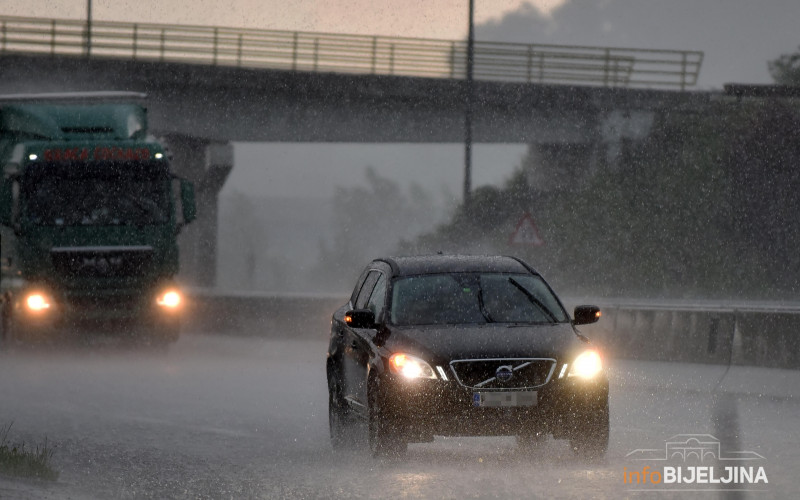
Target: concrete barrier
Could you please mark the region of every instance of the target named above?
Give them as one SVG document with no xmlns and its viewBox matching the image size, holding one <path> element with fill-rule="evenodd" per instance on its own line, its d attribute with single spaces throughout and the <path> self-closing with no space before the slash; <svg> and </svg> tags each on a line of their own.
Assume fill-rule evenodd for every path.
<svg viewBox="0 0 800 500">
<path fill-rule="evenodd" d="M 635 360 L 666 361 L 723 365 L 727 364 L 800 369 L 800 304 L 774 303 L 686 302 L 582 299 L 566 300 L 566 304 L 593 303 L 599 305 L 604 313 L 599 323 L 578 327 L 581 331 L 604 349 L 611 357 Z M 344 295 L 257 293 L 226 293 L 210 290 L 191 290 L 189 297 L 184 331 L 237 335 L 313 339 L 328 338 L 332 313 L 348 300 Z"/>
<path fill-rule="evenodd" d="M 347 297 L 335 295 L 249 293 L 224 293 L 202 290 L 192 290 L 189 294 L 185 319 L 183 328 L 185 332 L 195 332 L 250 336 L 264 336 L 286 338 L 301 338 L 306 339 L 325 338 L 329 335 L 331 317 L 335 310 L 347 302 Z"/>
</svg>

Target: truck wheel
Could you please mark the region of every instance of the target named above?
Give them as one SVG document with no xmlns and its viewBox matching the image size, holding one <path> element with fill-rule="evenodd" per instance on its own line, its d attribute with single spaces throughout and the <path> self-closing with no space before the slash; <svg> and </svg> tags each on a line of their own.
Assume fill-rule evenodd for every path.
<svg viewBox="0 0 800 500">
<path fill-rule="evenodd" d="M 378 384 L 373 383 L 369 385 L 368 397 L 369 403 L 368 436 L 370 449 L 374 457 L 399 458 L 403 457 L 407 450 L 407 438 L 397 424 L 385 411 L 386 405 Z"/>
<path fill-rule="evenodd" d="M 579 457 L 592 460 L 601 459 L 607 451 L 609 438 L 609 412 L 608 399 L 598 405 L 592 405 L 583 412 L 584 416 L 573 431 L 573 435 L 570 439 L 570 445 L 574 453 Z"/>
<path fill-rule="evenodd" d="M 145 335 L 145 341 L 148 346 L 159 348 L 165 348 L 178 340 L 180 333 L 180 324 L 176 323 L 169 323 L 165 324 L 159 324 L 153 325 Z"/>
<path fill-rule="evenodd" d="M 2 337 L 0 340 L 3 349 L 8 349 L 26 340 L 24 331 L 18 321 L 15 320 L 12 314 L 5 306 L 2 315 Z"/>
<path fill-rule="evenodd" d="M 0 312 L 0 350 L 4 350 L 8 349 L 10 340 L 9 333 L 8 317 L 4 306 Z"/>
</svg>

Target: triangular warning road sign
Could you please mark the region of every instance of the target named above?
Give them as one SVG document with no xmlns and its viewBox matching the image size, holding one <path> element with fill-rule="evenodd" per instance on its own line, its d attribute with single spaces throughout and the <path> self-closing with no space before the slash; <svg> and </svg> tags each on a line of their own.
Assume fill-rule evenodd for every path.
<svg viewBox="0 0 800 500">
<path fill-rule="evenodd" d="M 523 245 L 540 246 L 544 244 L 544 240 L 540 236 L 539 231 L 532 217 L 529 213 L 525 213 L 519 221 L 515 229 L 512 233 L 509 239 L 509 243 L 513 245 Z"/>
</svg>

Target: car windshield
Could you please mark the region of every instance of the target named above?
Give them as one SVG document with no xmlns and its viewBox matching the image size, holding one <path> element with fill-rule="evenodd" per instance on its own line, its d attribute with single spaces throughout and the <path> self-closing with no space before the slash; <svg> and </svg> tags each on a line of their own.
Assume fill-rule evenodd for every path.
<svg viewBox="0 0 800 500">
<path fill-rule="evenodd" d="M 453 273 L 415 276 L 400 278 L 394 282 L 391 299 L 391 323 L 401 326 L 424 325 L 507 323 L 537 324 L 563 322 L 568 321 L 568 316 L 542 278 L 536 275 L 495 273 Z"/>
<path fill-rule="evenodd" d="M 130 164 L 111 164 L 75 167 L 71 170 L 56 167 L 32 169 L 26 176 L 23 187 L 26 204 L 26 216 L 33 224 L 45 226 L 157 225 L 168 222 L 169 184 L 163 172 L 140 165 Z"/>
</svg>

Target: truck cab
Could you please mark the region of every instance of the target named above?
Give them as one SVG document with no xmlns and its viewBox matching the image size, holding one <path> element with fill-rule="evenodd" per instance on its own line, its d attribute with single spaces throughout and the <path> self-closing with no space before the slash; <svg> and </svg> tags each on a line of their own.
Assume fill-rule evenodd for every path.
<svg viewBox="0 0 800 500">
<path fill-rule="evenodd" d="M 178 270 L 177 236 L 181 228 L 196 217 L 192 183 L 175 176 L 170 169 L 168 155 L 160 143 L 147 135 L 146 109 L 140 104 L 127 102 L 50 102 L 3 102 L 0 97 L 0 163 L 3 173 L 0 188 L 0 218 L 4 267 L 2 315 L 3 335 L 6 341 L 37 340 L 68 331 L 80 334 L 92 329 L 120 331 L 161 343 L 178 338 L 182 294 L 174 280 Z"/>
</svg>

